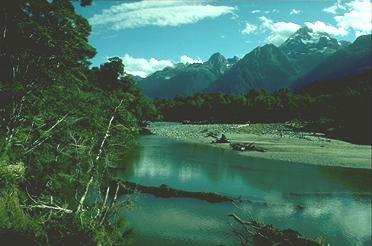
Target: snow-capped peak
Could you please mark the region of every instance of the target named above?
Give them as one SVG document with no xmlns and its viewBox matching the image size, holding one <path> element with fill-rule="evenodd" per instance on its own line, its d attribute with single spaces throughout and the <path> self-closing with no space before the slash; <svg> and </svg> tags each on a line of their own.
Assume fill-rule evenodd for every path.
<svg viewBox="0 0 372 246">
<path fill-rule="evenodd" d="M 290 36 L 289 40 L 299 40 L 305 44 L 312 43 L 318 43 L 320 39 L 320 38 L 324 38 L 327 40 L 331 40 L 331 38 L 328 33 L 322 32 L 314 32 L 313 29 L 310 28 L 306 26 L 299 29 L 299 30 L 292 35 Z"/>
<path fill-rule="evenodd" d="M 325 53 L 326 50 L 328 51 L 326 53 L 331 53 L 335 51 L 341 47 L 338 41 L 330 36 L 328 33 L 322 32 L 316 32 L 312 29 L 306 26 L 301 28 L 288 38 L 280 47 L 287 55 L 299 53 L 301 54 L 312 53 Z"/>
</svg>

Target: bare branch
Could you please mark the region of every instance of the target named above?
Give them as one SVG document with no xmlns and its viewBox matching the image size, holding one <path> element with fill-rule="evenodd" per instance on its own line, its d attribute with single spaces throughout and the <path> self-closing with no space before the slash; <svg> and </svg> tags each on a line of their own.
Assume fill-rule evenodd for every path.
<svg viewBox="0 0 372 246">
<path fill-rule="evenodd" d="M 227 215 L 231 217 L 232 217 L 235 221 L 244 226 L 252 226 L 252 223 L 247 221 L 245 221 L 243 220 L 234 213 Z"/>
<path fill-rule="evenodd" d="M 104 213 L 104 214 L 101 220 L 100 224 L 104 224 L 103 223 L 107 215 L 108 211 L 112 209 L 113 208 L 118 196 L 118 193 L 120 186 L 118 182 L 117 185 L 114 197 L 110 207 L 105 210 Z M 102 210 L 103 212 L 103 209 Z"/>
<path fill-rule="evenodd" d="M 56 206 L 52 206 L 43 204 L 37 204 L 35 205 L 31 205 L 25 206 L 27 205 L 22 205 L 23 208 L 30 209 L 36 208 L 43 209 L 48 209 L 60 211 L 66 213 L 72 213 L 73 211 L 69 209 L 63 208 L 59 206 L 55 205 Z"/>
<path fill-rule="evenodd" d="M 117 111 L 121 105 L 123 101 L 122 99 L 117 107 L 115 107 L 115 108 L 111 118 L 110 119 L 105 135 L 100 145 L 100 147 L 97 155 L 95 159 L 96 163 L 100 158 L 101 154 L 103 150 L 104 145 L 107 139 L 108 138 L 112 123 L 115 117 L 115 115 Z M 79 213 L 81 210 L 85 200 L 91 184 L 93 181 L 93 174 L 86 186 L 85 191 L 82 197 L 81 197 L 79 205 L 76 211 L 76 213 Z M 94 162 L 91 168 L 90 168 L 88 172 L 91 172 L 91 169 L 95 167 Z"/>
<path fill-rule="evenodd" d="M 104 137 L 101 143 L 98 153 L 96 157 L 96 161 L 98 161 L 102 152 L 104 144 L 105 144 L 107 138 L 108 138 L 110 130 L 112 123 L 112 122 L 114 119 L 116 112 L 121 105 L 123 101 L 122 99 L 119 104 L 114 110 L 114 112 L 110 120 Z"/>
<path fill-rule="evenodd" d="M 90 186 L 93 181 L 93 177 L 92 175 L 86 186 L 85 191 L 83 195 L 80 200 L 79 205 L 76 211 L 76 213 L 79 213 L 82 208 L 84 202 L 86 198 L 86 196 L 89 190 Z"/>
<path fill-rule="evenodd" d="M 48 139 L 50 138 L 50 136 L 46 136 L 43 140 L 42 137 L 46 135 L 50 132 L 58 125 L 63 121 L 64 121 L 66 117 L 67 117 L 69 113 L 67 113 L 60 119 L 51 127 L 46 131 L 42 134 L 42 136 L 35 141 L 34 142 L 32 145 L 32 147 L 25 152 L 26 154 L 30 152 L 41 145 L 42 144 Z"/>
</svg>

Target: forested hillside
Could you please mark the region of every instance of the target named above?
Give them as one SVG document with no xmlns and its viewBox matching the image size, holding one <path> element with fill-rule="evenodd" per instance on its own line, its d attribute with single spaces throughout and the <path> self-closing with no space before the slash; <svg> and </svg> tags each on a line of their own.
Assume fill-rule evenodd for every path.
<svg viewBox="0 0 372 246">
<path fill-rule="evenodd" d="M 120 242 L 126 242 L 123 238 L 123 230 L 115 216 L 116 197 L 109 203 L 107 196 L 114 196 L 115 190 L 107 168 L 117 162 L 133 145 L 141 123 L 156 115 L 155 108 L 130 79 L 124 76 L 124 67 L 120 58 L 113 58 L 98 68 L 89 69 L 89 59 L 95 55 L 95 49 L 87 42 L 91 29 L 87 20 L 75 13 L 73 1 L 61 0 L 7 0 L 0 3 L 0 120 L 0 242 L 6 245 L 77 245 L 116 245 Z M 82 6 L 90 5 L 90 1 L 81 1 Z M 89 194 L 96 194 L 93 204 Z"/>
</svg>

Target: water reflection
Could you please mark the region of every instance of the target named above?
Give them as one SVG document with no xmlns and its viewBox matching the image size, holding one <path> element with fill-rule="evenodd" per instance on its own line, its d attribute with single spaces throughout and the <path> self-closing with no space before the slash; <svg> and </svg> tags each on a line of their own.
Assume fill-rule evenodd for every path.
<svg viewBox="0 0 372 246">
<path fill-rule="evenodd" d="M 155 185 L 166 184 L 175 188 L 196 191 L 213 191 L 231 195 L 258 196 L 267 193 L 278 193 L 282 194 L 293 193 L 318 193 L 371 192 L 371 171 L 341 168 L 321 167 L 246 157 L 233 152 L 202 145 L 184 143 L 165 138 L 153 136 L 147 136 L 140 139 L 140 147 L 129 162 L 125 163 L 123 172 L 117 171 L 119 176 L 125 179 L 145 185 Z"/>
<path fill-rule="evenodd" d="M 160 199 L 147 195 L 140 198 L 134 211 L 130 211 L 126 215 L 137 233 L 139 245 L 149 245 L 148 242 L 157 242 L 150 245 L 215 245 L 219 243 L 227 245 L 233 241 L 226 239 L 226 234 L 231 229 L 226 215 L 234 210 L 245 216 L 251 215 L 267 223 L 271 223 L 282 229 L 292 228 L 312 237 L 323 235 L 334 245 L 369 245 L 371 241 L 371 171 L 340 168 L 321 167 L 246 157 L 230 151 L 194 144 L 189 144 L 155 136 L 148 136 L 140 138 L 140 146 L 115 172 L 120 178 L 146 185 L 155 185 L 166 184 L 174 188 L 192 191 L 212 191 L 234 196 L 242 196 L 250 200 L 239 205 L 239 209 L 230 204 L 211 204 L 190 199 Z"/>
<path fill-rule="evenodd" d="M 257 220 L 272 224 L 279 229 L 292 228 L 311 238 L 322 236 L 332 245 L 342 246 L 353 245 L 371 245 L 371 212 L 370 203 L 362 203 L 350 201 L 340 201 L 334 198 L 319 200 L 309 199 L 305 205 L 305 209 L 300 211 L 296 208 L 295 203 L 276 201 L 267 207 L 257 203 L 242 203 L 236 207 L 229 203 L 215 204 L 189 199 L 161 199 L 148 195 L 140 195 L 135 208 L 129 211 L 125 210 L 124 215 L 135 230 L 136 245 L 238 245 L 231 233 L 232 226 L 234 225 L 227 215 L 232 212 L 238 213 L 243 218 L 253 217 Z"/>
</svg>

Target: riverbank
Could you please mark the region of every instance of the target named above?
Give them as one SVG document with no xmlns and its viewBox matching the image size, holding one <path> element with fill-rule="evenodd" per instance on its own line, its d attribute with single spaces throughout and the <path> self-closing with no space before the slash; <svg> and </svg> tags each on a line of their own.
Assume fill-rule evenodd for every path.
<svg viewBox="0 0 372 246">
<path fill-rule="evenodd" d="M 237 152 L 243 155 L 254 157 L 288 161 L 294 163 L 300 163 L 316 165 L 355 168 L 371 169 L 371 146 L 367 145 L 357 145 L 338 140 L 329 139 L 317 134 L 294 131 L 284 124 L 248 124 L 244 125 L 232 124 L 220 124 L 198 125 L 160 122 L 150 123 L 149 128 L 151 132 L 157 135 L 195 143 L 207 144 L 218 148 L 231 149 L 229 143 L 216 144 L 212 144 L 213 138 L 211 135 L 215 135 L 219 137 L 223 134 L 233 143 L 253 143 L 258 147 L 265 149 L 265 152 L 250 151 L 244 152 Z"/>
</svg>

